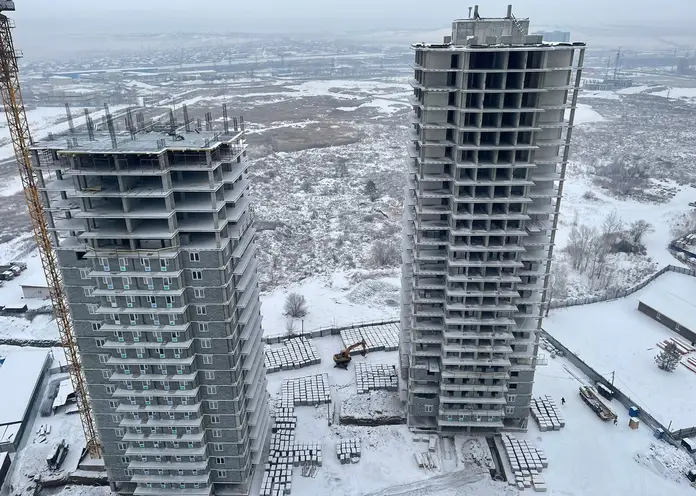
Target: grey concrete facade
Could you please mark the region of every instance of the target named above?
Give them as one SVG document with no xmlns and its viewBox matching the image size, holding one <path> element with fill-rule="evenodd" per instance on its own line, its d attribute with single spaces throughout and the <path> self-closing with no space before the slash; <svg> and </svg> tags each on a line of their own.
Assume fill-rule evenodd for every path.
<svg viewBox="0 0 696 496">
<path fill-rule="evenodd" d="M 108 137 L 75 141 L 66 146 L 54 141 L 40 142 L 32 148 L 39 171 L 38 183 L 50 214 L 49 225 L 56 245 L 110 484 L 119 494 L 150 495 L 221 495 L 246 494 L 260 459 L 270 421 L 264 362 L 253 212 L 249 202 L 245 132 L 236 129 L 227 133 L 182 133 L 179 138 L 161 133 L 141 133 L 114 148 Z"/>
<path fill-rule="evenodd" d="M 401 396 L 407 405 L 409 426 L 447 432 L 491 433 L 506 429 L 525 429 L 529 413 L 543 303 L 545 298 L 585 47 L 581 44 L 544 45 L 539 36 L 528 36 L 529 19 L 515 19 L 509 9 L 507 18 L 469 19 L 454 21 L 452 35 L 441 44 L 413 44 L 415 55 L 412 104 L 413 110 L 404 219 L 401 332 Z"/>
</svg>

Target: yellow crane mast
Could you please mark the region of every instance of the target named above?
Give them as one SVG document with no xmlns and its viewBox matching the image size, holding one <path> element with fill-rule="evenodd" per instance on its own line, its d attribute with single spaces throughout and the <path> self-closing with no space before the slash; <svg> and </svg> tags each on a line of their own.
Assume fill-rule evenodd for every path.
<svg viewBox="0 0 696 496">
<path fill-rule="evenodd" d="M 100 456 L 100 449 L 94 417 L 89 403 L 85 380 L 81 366 L 73 325 L 69 311 L 61 273 L 47 226 L 45 207 L 37 187 L 36 172 L 33 167 L 31 153 L 28 147 L 33 144 L 20 89 L 17 58 L 22 55 L 15 51 L 11 31 L 14 27 L 13 23 L 3 12 L 16 10 L 13 1 L 0 0 L 0 92 L 23 187 L 36 245 L 39 251 L 52 302 L 53 312 L 67 360 L 68 369 L 77 400 L 87 448 L 91 457 L 95 458 Z"/>
</svg>

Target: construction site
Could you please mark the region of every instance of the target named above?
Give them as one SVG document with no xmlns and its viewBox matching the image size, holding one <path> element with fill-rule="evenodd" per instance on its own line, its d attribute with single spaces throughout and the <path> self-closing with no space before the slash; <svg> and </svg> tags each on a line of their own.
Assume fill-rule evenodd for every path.
<svg viewBox="0 0 696 496">
<path fill-rule="evenodd" d="M 11 340 L 0 334 L 0 391 L 12 405 L 0 407 L 0 496 L 338 495 L 508 496 L 519 492 L 684 494 L 692 490 L 685 476 L 695 467 L 663 413 L 622 392 L 626 384 L 609 382 L 541 327 L 583 65 L 585 44 L 566 40 L 544 43 L 541 35 L 529 35 L 530 19 L 515 18 L 510 5 L 503 17 L 485 18 L 472 6 L 468 18 L 456 20 L 442 43 L 416 43 L 409 117 L 401 281 L 389 270 L 359 274 L 364 294 L 347 288 L 344 274 L 332 276 L 328 287 L 317 288 L 314 279 L 261 291 L 258 209 L 266 199 L 251 194 L 254 176 L 248 140 L 259 139 L 259 129 L 235 111 L 231 99 L 216 96 L 208 108 L 182 96 L 180 105 L 94 108 L 77 113 L 66 103 L 64 128 L 33 138 L 22 97 L 10 18 L 15 3 L 0 0 L 0 91 L 36 246 L 24 257 L 7 256 L 0 272 L 0 297 L 8 302 L 0 328 L 18 330 Z M 379 111 L 392 118 L 402 104 L 389 81 L 380 102 L 362 99 L 367 86 L 311 83 L 286 88 L 290 94 L 319 90 L 357 102 L 326 110 L 327 115 Z M 295 291 L 307 292 L 311 310 L 295 315 L 281 308 Z M 315 122 L 300 126 L 306 133 L 341 134 L 346 127 Z M 618 54 L 613 78 L 607 73 L 602 85 L 622 80 Z M 288 246 L 284 231 L 264 225 L 282 246 Z M 284 111 L 310 114 L 313 108 L 294 104 Z M 287 157 L 281 145 L 274 142 L 272 159 Z M 679 351 L 688 356 L 695 348 L 678 339 Z M 606 460 L 625 461 L 626 470 L 616 471 Z M 696 367 L 687 357 L 681 375 L 693 373 Z M 335 169 L 339 182 L 350 183 L 348 173 Z M 682 439 L 696 434 L 680 423 Z M 301 187 L 308 196 L 322 183 Z M 321 326 L 311 323 L 317 314 L 327 317 Z M 305 204 L 284 206 L 288 212 L 306 208 Z M 379 199 L 355 201 L 362 209 Z M 655 301 L 649 315 L 661 320 Z"/>
</svg>

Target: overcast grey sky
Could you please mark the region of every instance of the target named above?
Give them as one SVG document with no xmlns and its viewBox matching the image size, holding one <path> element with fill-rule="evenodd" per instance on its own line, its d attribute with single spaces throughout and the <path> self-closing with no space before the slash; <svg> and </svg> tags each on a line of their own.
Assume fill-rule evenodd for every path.
<svg viewBox="0 0 696 496">
<path fill-rule="evenodd" d="M 467 7 L 477 2 L 457 0 L 198 0 L 15 0 L 18 11 L 11 16 L 26 30 L 38 31 L 47 29 L 57 32 L 102 32 L 113 33 L 191 31 L 299 32 L 344 31 L 403 28 L 410 29 L 446 27 L 454 17 L 465 17 L 468 13 Z M 696 10 L 693 0 L 662 0 L 658 2 L 643 0 L 478 0 L 482 15 L 494 17 L 504 14 L 506 4 L 513 3 L 517 17 L 532 17 L 532 25 L 633 24 L 675 19 L 681 23 L 696 21 Z"/>
</svg>

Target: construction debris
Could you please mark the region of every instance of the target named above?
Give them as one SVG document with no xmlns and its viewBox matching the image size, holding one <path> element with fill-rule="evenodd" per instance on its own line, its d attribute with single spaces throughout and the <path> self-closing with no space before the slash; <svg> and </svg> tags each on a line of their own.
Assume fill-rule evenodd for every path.
<svg viewBox="0 0 696 496">
<path fill-rule="evenodd" d="M 538 492 L 546 492 L 548 488 L 545 481 L 540 474 L 543 469 L 548 467 L 548 460 L 543 450 L 538 449 L 526 440 L 519 440 L 510 435 L 504 434 L 502 437 L 503 444 L 514 474 L 514 479 L 509 479 L 509 484 L 516 487 L 520 490 L 527 488 L 532 488 Z"/>
<path fill-rule="evenodd" d="M 531 409 L 532 416 L 539 426 L 540 431 L 559 430 L 565 426 L 565 421 L 554 400 L 549 395 L 537 398 L 532 398 Z"/>
<path fill-rule="evenodd" d="M 344 439 L 339 442 L 336 447 L 337 457 L 342 464 L 353 463 L 358 463 L 361 455 L 360 439 L 357 438 L 353 439 Z"/>
<path fill-rule="evenodd" d="M 353 329 L 343 329 L 340 333 L 344 347 L 351 345 L 358 342 L 365 341 L 365 347 L 368 352 L 381 351 L 394 351 L 398 350 L 399 344 L 399 330 L 397 326 L 373 326 Z"/>
<path fill-rule="evenodd" d="M 331 402 L 331 398 L 328 375 L 327 373 L 286 380 L 283 383 L 281 394 L 281 407 L 286 408 L 297 406 L 317 405 Z"/>
<path fill-rule="evenodd" d="M 301 337 L 290 339 L 284 342 L 282 347 L 274 348 L 266 347 L 264 351 L 265 353 L 265 364 L 267 373 L 272 373 L 284 370 L 298 369 L 312 365 L 320 364 L 321 360 L 315 346 L 310 340 Z"/>
<path fill-rule="evenodd" d="M 358 394 L 364 394 L 370 391 L 381 390 L 398 391 L 398 374 L 395 365 L 363 363 L 358 363 L 355 367 L 357 390 Z"/>
<path fill-rule="evenodd" d="M 564 352 L 553 345 L 549 340 L 542 336 L 539 340 L 539 346 L 550 353 L 551 358 L 555 358 L 557 356 L 564 357 Z"/>
</svg>

